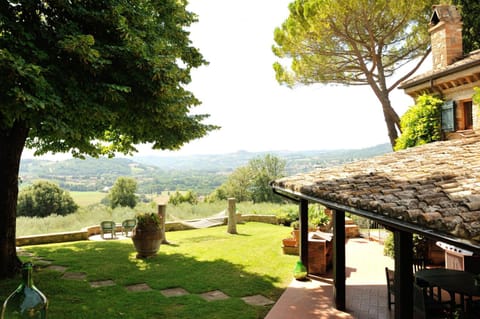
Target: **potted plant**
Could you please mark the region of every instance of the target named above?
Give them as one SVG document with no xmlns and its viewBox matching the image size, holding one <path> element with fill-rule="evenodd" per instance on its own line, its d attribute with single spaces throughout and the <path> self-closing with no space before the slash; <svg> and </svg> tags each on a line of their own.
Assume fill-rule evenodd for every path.
<svg viewBox="0 0 480 319">
<path fill-rule="evenodd" d="M 320 205 L 311 205 L 309 208 L 309 224 L 312 224 L 314 229 L 313 231 L 317 230 L 326 232 L 329 231 L 331 218 L 330 217 L 326 212 L 324 207 Z"/>
<path fill-rule="evenodd" d="M 293 228 L 292 233 L 292 235 L 295 240 L 297 244 L 296 245 L 300 244 L 299 243 L 299 228 L 300 224 L 298 220 L 291 223 L 291 227 Z"/>
<path fill-rule="evenodd" d="M 133 230 L 131 237 L 137 252 L 137 258 L 146 258 L 151 257 L 156 255 L 159 249 L 162 239 L 160 220 L 156 213 L 140 213 L 136 215 L 136 225 Z"/>
</svg>

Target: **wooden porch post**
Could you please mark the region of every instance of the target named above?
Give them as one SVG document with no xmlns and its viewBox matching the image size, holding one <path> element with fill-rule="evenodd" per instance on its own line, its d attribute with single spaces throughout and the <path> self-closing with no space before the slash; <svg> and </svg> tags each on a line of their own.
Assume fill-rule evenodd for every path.
<svg viewBox="0 0 480 319">
<path fill-rule="evenodd" d="M 408 319 L 413 318 L 413 276 L 412 267 L 413 245 L 412 234 L 404 231 L 396 230 L 393 232 L 394 238 L 395 270 L 394 282 L 395 296 L 395 319 Z"/>
<path fill-rule="evenodd" d="M 345 272 L 346 268 L 345 249 L 345 211 L 334 210 L 333 217 L 333 269 L 334 283 L 333 292 L 335 304 L 337 309 L 342 311 L 346 309 L 346 276 Z"/>
<path fill-rule="evenodd" d="M 299 251 L 300 259 L 304 266 L 308 268 L 308 201 L 303 199 L 300 200 L 299 210 L 300 228 L 299 227 L 300 241 Z"/>
</svg>

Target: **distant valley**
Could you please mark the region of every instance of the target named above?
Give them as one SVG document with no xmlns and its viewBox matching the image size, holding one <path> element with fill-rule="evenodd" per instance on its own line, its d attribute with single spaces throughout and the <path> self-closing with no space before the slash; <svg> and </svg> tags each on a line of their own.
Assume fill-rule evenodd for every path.
<svg viewBox="0 0 480 319">
<path fill-rule="evenodd" d="M 230 173 L 237 168 L 246 165 L 249 160 L 271 154 L 285 160 L 287 175 L 310 171 L 314 169 L 347 163 L 391 152 L 390 144 L 382 144 L 377 146 L 363 149 L 304 151 L 248 152 L 243 151 L 234 153 L 217 155 L 166 156 L 136 156 L 128 158 L 88 158 L 84 160 L 76 159 L 71 159 L 60 161 L 51 161 L 36 159 L 25 159 L 21 161 L 20 174 L 22 185 L 27 185 L 38 179 L 50 180 L 59 184 L 62 188 L 73 191 L 99 191 L 112 186 L 118 176 L 128 176 L 137 179 L 139 193 L 145 194 L 179 190 L 191 190 L 204 195 L 211 192 L 225 181 Z"/>
</svg>

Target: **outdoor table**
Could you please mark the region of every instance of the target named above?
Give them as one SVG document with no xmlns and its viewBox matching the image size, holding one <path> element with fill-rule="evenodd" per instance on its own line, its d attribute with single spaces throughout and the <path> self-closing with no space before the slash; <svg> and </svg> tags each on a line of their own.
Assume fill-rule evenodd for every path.
<svg viewBox="0 0 480 319">
<path fill-rule="evenodd" d="M 420 270 L 415 273 L 415 279 L 418 281 L 423 281 L 431 287 L 437 287 L 446 291 L 450 294 L 452 310 L 453 312 L 456 305 L 455 302 L 455 294 L 459 294 L 461 297 L 461 305 L 465 310 L 464 297 L 468 296 L 470 301 L 472 296 L 480 296 L 480 286 L 475 285 L 475 275 L 471 273 L 459 270 L 440 268 L 434 268 L 432 269 L 426 269 Z"/>
</svg>

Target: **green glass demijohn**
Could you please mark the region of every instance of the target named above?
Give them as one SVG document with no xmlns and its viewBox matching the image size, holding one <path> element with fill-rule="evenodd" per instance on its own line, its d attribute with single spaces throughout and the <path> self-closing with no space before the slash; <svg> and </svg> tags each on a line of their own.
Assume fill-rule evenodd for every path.
<svg viewBox="0 0 480 319">
<path fill-rule="evenodd" d="M 305 280 L 307 276 L 307 270 L 305 266 L 303 264 L 301 260 L 298 260 L 294 268 L 294 272 L 293 272 L 295 280 Z"/>
<path fill-rule="evenodd" d="M 22 282 L 14 292 L 4 302 L 0 319 L 32 318 L 39 319 L 45 319 L 46 317 L 48 303 L 47 299 L 43 293 L 35 287 L 33 283 L 32 272 L 33 267 L 32 263 L 24 263 L 22 269 Z"/>
</svg>

